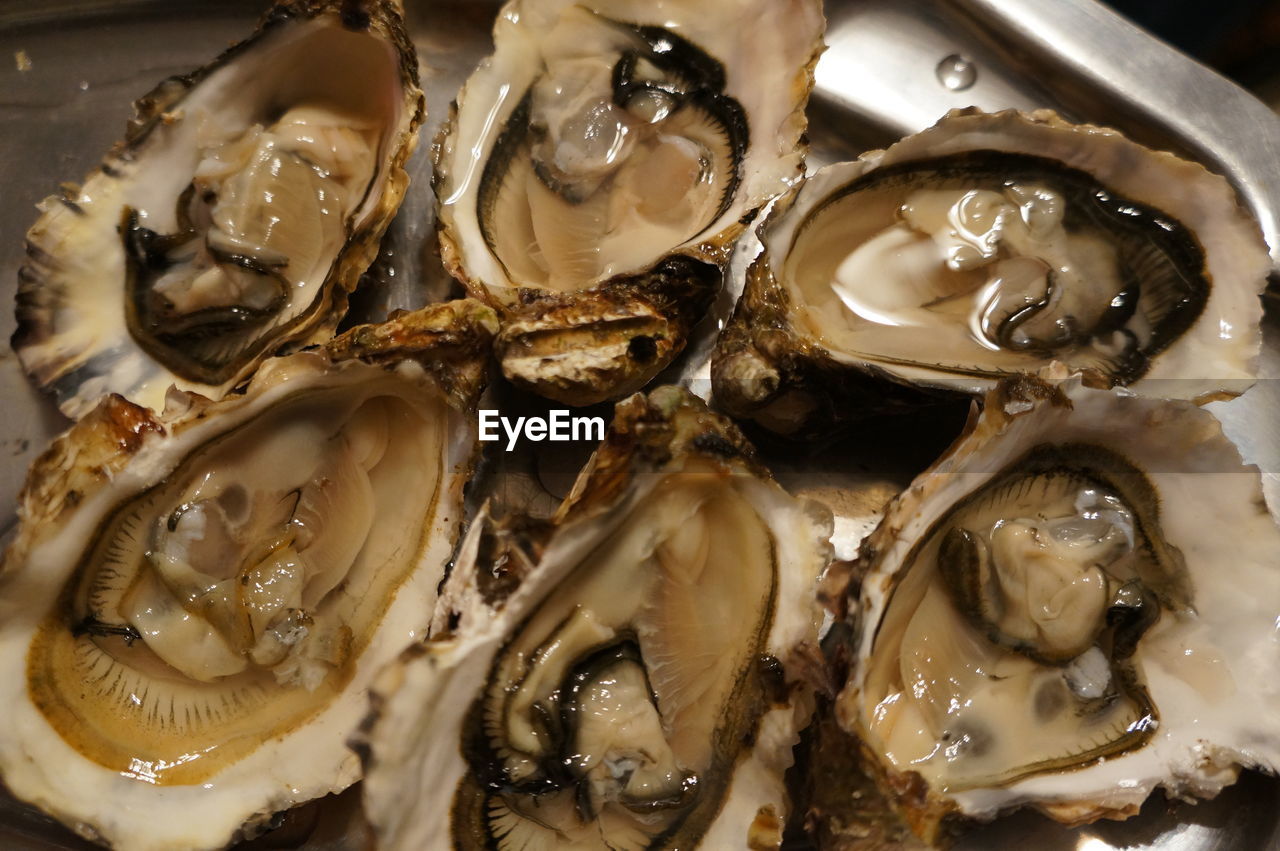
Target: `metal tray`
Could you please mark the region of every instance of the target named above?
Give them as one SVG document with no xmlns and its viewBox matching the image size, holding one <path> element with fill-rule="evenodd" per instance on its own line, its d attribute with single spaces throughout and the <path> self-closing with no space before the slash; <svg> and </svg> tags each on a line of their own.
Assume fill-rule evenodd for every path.
<svg viewBox="0 0 1280 851">
<path fill-rule="evenodd" d="M 810 111 L 811 169 L 885 144 L 928 125 L 952 107 L 1052 107 L 1073 118 L 1110 124 L 1149 144 L 1181 152 L 1228 176 L 1262 223 L 1277 271 L 1280 264 L 1280 119 L 1249 94 L 1089 0 L 827 0 L 829 49 L 820 63 Z M 11 306 L 25 231 L 35 219 L 34 205 L 64 181 L 79 181 L 122 134 L 132 101 L 165 76 L 189 71 L 250 31 L 266 0 L 46 0 L 40 4 L 0 0 L 0 182 L 6 197 L 0 212 L 0 336 L 13 331 Z M 372 318 L 459 294 L 440 264 L 435 245 L 428 148 L 451 99 L 478 59 L 490 52 L 489 31 L 498 4 L 492 0 L 407 0 L 409 24 L 422 61 L 429 114 L 419 151 L 409 165 L 413 183 L 370 277 L 380 281 L 352 299 L 355 316 Z M 1217 799 L 1192 806 L 1155 796 L 1132 820 L 1068 830 L 1032 813 L 1019 813 L 972 832 L 958 846 L 967 851 L 982 849 L 1256 849 L 1280 847 L 1280 781 L 1248 772 Z M 946 444 L 941 430 L 922 427 L 917 434 L 866 431 L 816 455 L 766 445 L 765 458 L 785 486 L 828 501 L 838 514 L 837 549 L 848 556 L 885 501 Z M 6 347 L 0 367 L 0 534 L 12 530 L 14 501 L 29 463 L 68 422 L 27 381 Z M 1280 381 L 1280 305 L 1271 303 L 1266 316 L 1263 380 L 1243 398 L 1213 407 L 1247 458 L 1261 467 L 1270 504 L 1280 498 Z M 477 494 L 543 514 L 563 497 L 591 447 L 568 444 L 534 453 L 490 452 Z M 363 848 L 367 840 L 353 793 L 308 808 L 260 847 Z M 56 823 L 0 793 L 0 847 L 20 849 L 88 848 Z M 728 286 L 696 333 L 688 351 L 660 379 L 687 383 L 706 394 L 709 350 L 738 293 Z M 494 404 L 520 413 L 546 405 L 500 385 L 493 390 Z"/>
</svg>

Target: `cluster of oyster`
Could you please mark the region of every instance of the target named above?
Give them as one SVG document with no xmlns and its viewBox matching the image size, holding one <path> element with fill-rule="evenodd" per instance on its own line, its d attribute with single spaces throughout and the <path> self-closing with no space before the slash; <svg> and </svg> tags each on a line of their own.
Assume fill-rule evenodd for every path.
<svg viewBox="0 0 1280 851">
<path fill-rule="evenodd" d="M 889 148 L 803 177 L 804 112 L 824 29 L 818 0 L 510 1 L 494 26 L 494 53 L 468 80 L 433 150 L 442 259 L 471 296 L 333 334 L 401 199 L 424 103 L 401 9 L 387 0 L 295 0 L 272 7 L 255 34 L 194 74 L 166 81 L 141 101 L 129 133 L 85 184 L 49 201 L 29 235 L 13 345 L 28 372 L 78 421 L 36 461 L 19 502 L 20 527 L 0 566 L 0 683 L 10 715 L 0 735 L 3 784 L 89 839 L 121 849 L 218 848 L 270 829 L 275 814 L 363 780 L 364 811 L 381 848 L 780 848 L 789 825 L 836 849 L 887 842 L 876 826 L 798 802 L 793 752 L 817 714 L 854 758 L 810 757 L 829 801 L 874 787 L 898 820 L 926 843 L 945 843 L 953 825 L 1030 804 L 1067 824 L 1132 814 L 1156 787 L 1182 797 L 1212 796 L 1246 768 L 1280 769 L 1278 530 L 1251 469 L 1201 403 L 1242 393 L 1255 377 L 1267 249 L 1226 182 L 1197 165 L 1051 114 L 958 112 Z M 550 520 L 469 510 L 463 498 L 478 456 L 476 409 L 494 363 L 511 383 L 574 406 L 621 399 L 646 385 L 685 348 L 753 215 L 771 203 L 736 311 L 715 345 L 714 406 L 759 428 L 800 439 L 867 417 L 914 416 L 956 399 L 975 401 L 969 424 L 944 456 L 893 501 L 852 562 L 833 558 L 833 512 L 776 484 L 736 425 L 685 389 L 667 386 L 625 399 L 569 497 Z"/>
</svg>

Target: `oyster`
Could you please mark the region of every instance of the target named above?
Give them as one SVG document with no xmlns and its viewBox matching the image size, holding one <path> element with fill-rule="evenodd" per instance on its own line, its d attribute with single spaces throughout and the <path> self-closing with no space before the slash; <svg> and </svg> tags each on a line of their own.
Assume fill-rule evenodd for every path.
<svg viewBox="0 0 1280 851">
<path fill-rule="evenodd" d="M 428 308 L 380 326 L 358 326 L 320 349 L 266 361 L 246 390 L 215 402 L 175 391 L 161 416 L 112 395 L 61 437 L 34 466 L 20 501 L 21 526 L 0 568 L 0 681 L 7 718 L 0 734 L 0 773 L 7 788 L 92 840 L 129 849 L 217 848 L 263 827 L 273 813 L 350 785 L 360 771 L 344 740 L 365 712 L 365 690 L 375 671 L 425 631 L 461 518 L 461 494 L 477 444 L 472 406 L 485 375 L 497 317 L 484 305 L 464 300 Z"/>
<path fill-rule="evenodd" d="M 932 841 L 950 815 L 987 819 L 1015 806 L 1032 805 L 1068 824 L 1131 815 L 1157 786 L 1178 797 L 1211 796 L 1235 779 L 1241 765 L 1275 772 L 1280 766 L 1280 692 L 1274 686 L 1280 661 L 1274 634 L 1280 609 L 1280 532 L 1266 506 L 1256 468 L 1246 467 L 1212 415 L 1186 401 L 1162 401 L 1084 387 L 1076 377 L 1057 386 L 1030 377 L 1002 382 L 987 398 L 983 414 L 951 451 L 894 502 L 855 564 L 852 614 L 857 660 L 836 707 L 842 725 L 860 739 L 917 833 Z"/>
<path fill-rule="evenodd" d="M 1050 112 L 985 114 L 971 109 L 952 112 L 934 127 L 860 159 L 824 168 L 780 202 L 759 231 L 763 250 L 748 271 L 744 294 L 717 348 L 712 370 L 716 400 L 729 411 L 783 433 L 804 433 L 838 420 L 914 408 L 934 397 L 985 393 L 1002 375 L 1034 373 L 1053 360 L 1098 372 L 1107 384 L 1129 386 L 1139 393 L 1203 401 L 1244 391 L 1256 376 L 1262 292 L 1270 266 L 1260 230 L 1223 179 L 1171 154 L 1150 151 L 1109 129 L 1068 124 Z"/>
<path fill-rule="evenodd" d="M 683 389 L 664 387 L 620 404 L 611 431 L 548 530 L 506 536 L 497 548 L 471 538 L 442 598 L 453 633 L 410 648 L 374 685 L 372 710 L 356 745 L 365 758 L 365 808 L 384 848 L 773 848 L 779 847 L 788 801 L 781 781 L 812 702 L 803 673 L 815 654 L 818 621 L 813 586 L 828 557 L 831 516 L 813 503 L 798 502 L 765 476 L 737 431 Z M 522 579 L 514 590 L 497 588 L 491 579 L 508 563 Z"/>
<path fill-rule="evenodd" d="M 158 411 L 171 384 L 216 399 L 248 377 L 262 360 L 282 348 L 322 342 L 331 336 L 362 273 L 368 267 L 409 183 L 404 169 L 424 113 L 414 51 L 396 5 L 389 1 L 293 0 L 272 7 L 256 33 L 190 75 L 168 79 L 137 102 L 129 132 L 85 183 L 43 203 L 43 214 L 27 235 L 27 261 L 20 271 L 14 348 L 31 378 L 54 393 L 63 412 L 78 418 L 109 392 Z"/>
<path fill-rule="evenodd" d="M 504 309 L 504 326 L 497 349 L 506 377 L 543 395 L 575 406 L 617 398 L 642 387 L 684 347 L 689 331 L 713 300 L 731 245 L 758 207 L 800 176 L 805 107 L 824 25 L 818 0 L 677 0 L 656 6 L 631 0 L 511 0 L 499 16 L 494 31 L 495 53 L 468 79 L 437 148 L 435 182 L 444 262 L 472 295 Z"/>
</svg>

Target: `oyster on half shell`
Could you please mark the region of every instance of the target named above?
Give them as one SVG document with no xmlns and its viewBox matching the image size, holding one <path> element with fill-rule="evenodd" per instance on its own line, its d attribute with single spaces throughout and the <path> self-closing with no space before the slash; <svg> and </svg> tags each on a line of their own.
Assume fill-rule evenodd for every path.
<svg viewBox="0 0 1280 851">
<path fill-rule="evenodd" d="M 933 127 L 853 161 L 825 167 L 780 201 L 758 232 L 763 249 L 750 268 L 736 313 L 718 344 L 712 370 L 717 402 L 736 416 L 749 417 L 782 434 L 812 432 L 838 420 L 916 408 L 931 400 L 986 392 L 1001 376 L 1035 373 L 1055 360 L 1144 394 L 1203 401 L 1244 391 L 1256 377 L 1261 302 L 1270 263 L 1260 231 L 1225 180 L 1173 155 L 1149 150 L 1106 128 L 1069 124 L 1050 112 L 985 114 L 972 109 L 954 111 Z"/>
<path fill-rule="evenodd" d="M 689 331 L 711 303 L 732 244 L 757 208 L 800 177 L 804 111 L 825 24 L 817 0 L 674 0 L 657 4 L 635 0 L 512 0 L 501 10 L 494 31 L 495 53 L 468 79 L 436 150 L 436 187 L 443 259 L 472 295 L 504 310 L 504 326 L 497 349 L 506 377 L 545 396 L 574 405 L 618 398 L 643 386 L 683 349 Z"/>
<path fill-rule="evenodd" d="M 837 704 L 837 718 L 863 745 L 880 779 L 920 835 L 934 841 L 943 822 L 955 816 L 986 820 L 1016 806 L 1031 805 L 1068 824 L 1131 815 L 1157 786 L 1180 797 L 1213 796 L 1247 766 L 1273 772 L 1280 768 L 1280 654 L 1274 633 L 1280 612 L 1280 532 L 1265 504 L 1256 468 L 1246 467 L 1212 415 L 1186 401 L 1163 401 L 1083 387 L 1077 378 L 1055 385 L 1029 378 L 1002 382 L 987 398 L 983 413 L 952 449 L 892 504 L 853 567 L 849 607 L 855 638 L 853 670 Z"/>
<path fill-rule="evenodd" d="M 43 214 L 27 234 L 27 259 L 21 270 L 13 347 L 31 378 L 54 393 L 63 412 L 78 418 L 109 392 L 158 411 L 171 384 L 216 399 L 247 378 L 263 359 L 284 348 L 322 342 L 332 336 L 360 276 L 376 256 L 379 242 L 409 183 L 403 167 L 414 148 L 424 112 L 415 52 L 392 0 L 294 0 L 273 6 L 253 35 L 187 76 L 170 78 L 137 102 L 128 133 L 84 184 L 43 202 Z"/>
<path fill-rule="evenodd" d="M 20 501 L 20 527 L 0 567 L 0 684 L 7 719 L 0 729 L 0 775 L 8 789 L 93 841 L 128 849 L 219 848 L 261 829 L 276 811 L 345 788 L 359 777 L 359 765 L 344 742 L 365 712 L 365 690 L 375 671 L 424 634 L 461 520 L 463 490 L 477 446 L 473 405 L 486 373 L 496 316 L 477 301 L 459 301 L 427 308 L 381 325 L 356 327 L 320 349 L 268 360 L 246 389 L 216 402 L 175 391 L 161 416 L 112 395 L 54 443 L 33 467 Z"/>
<path fill-rule="evenodd" d="M 453 632 L 412 647 L 374 684 L 372 711 L 355 744 L 366 762 L 365 807 L 383 848 L 537 849 L 778 848 L 788 807 L 782 778 L 812 704 L 805 668 L 815 659 L 818 621 L 813 586 L 829 557 L 830 513 L 789 496 L 753 462 L 751 449 L 732 426 L 683 389 L 664 387 L 620 404 L 611 430 L 549 529 L 526 531 L 496 548 L 470 536 L 440 601 Z M 501 558 L 523 577 L 514 590 L 498 588 L 490 581 Z"/>
</svg>

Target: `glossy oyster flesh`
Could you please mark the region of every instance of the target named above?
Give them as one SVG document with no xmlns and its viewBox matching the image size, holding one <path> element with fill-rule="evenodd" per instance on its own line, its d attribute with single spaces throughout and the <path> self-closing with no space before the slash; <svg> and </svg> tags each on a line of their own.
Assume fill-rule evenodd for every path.
<svg viewBox="0 0 1280 851">
<path fill-rule="evenodd" d="M 127 849 L 219 847 L 261 828 L 274 812 L 348 786 L 360 772 L 344 741 L 364 713 L 365 689 L 374 672 L 425 630 L 461 518 L 461 496 L 476 446 L 473 408 L 498 322 L 489 308 L 463 300 L 408 314 L 384 326 L 358 326 L 321 349 L 267 361 L 245 391 L 215 402 L 174 392 L 167 413 L 158 416 L 113 395 L 60 438 L 34 466 L 20 502 L 21 525 L 0 569 L 0 654 L 7 721 L 0 736 L 0 772 L 7 788 L 93 840 Z"/>
<path fill-rule="evenodd" d="M 1280 575 L 1274 568 L 1280 533 L 1264 502 L 1256 468 L 1246 467 L 1212 415 L 1186 402 L 1161 401 L 1081 387 L 1077 379 L 1056 386 L 1020 378 L 997 386 L 971 432 L 891 505 L 881 525 L 865 543 L 854 573 L 862 579 L 852 606 L 857 662 L 837 708 L 843 725 L 862 740 L 889 789 L 916 789 L 900 800 L 917 831 L 930 838 L 950 813 L 983 819 L 1028 803 L 1067 823 L 1130 815 L 1157 786 L 1177 796 L 1210 796 L 1235 779 L 1239 765 L 1273 771 L 1280 767 L 1280 702 L 1271 681 L 1278 661 L 1274 638 Z"/>
<path fill-rule="evenodd" d="M 357 747 L 366 757 L 365 802 L 382 848 L 672 848 L 778 847 L 788 806 L 782 778 L 811 705 L 802 671 L 818 636 L 813 586 L 829 555 L 830 514 L 789 497 L 756 466 L 740 434 L 685 391 L 666 387 L 621 403 L 610 433 L 550 529 L 516 560 L 531 565 L 517 588 L 504 594 L 472 593 L 495 566 L 473 557 L 491 547 L 467 547 L 441 598 L 454 633 L 412 648 L 375 684 L 373 709 Z"/>
<path fill-rule="evenodd" d="M 260 361 L 282 348 L 328 340 L 346 308 L 347 296 L 370 263 L 409 182 L 402 167 L 414 148 L 423 110 L 416 57 L 397 8 L 385 0 L 361 5 L 302 0 L 273 7 L 255 34 L 188 76 L 168 79 L 136 103 L 130 131 L 82 186 L 43 203 L 43 214 L 28 234 L 28 258 L 20 274 L 14 347 L 31 377 L 54 392 L 64 413 L 79 417 L 109 392 L 158 411 L 170 384 L 216 399 L 250 375 Z"/>
<path fill-rule="evenodd" d="M 982 393 L 1004 374 L 1034 373 L 1053 361 L 1100 373 L 1103 381 L 1153 395 L 1201 400 L 1242 392 L 1254 378 L 1268 256 L 1257 224 L 1241 209 L 1229 184 L 1195 164 L 1146 149 L 1104 128 L 1070 125 L 1050 113 L 989 115 L 972 110 L 953 113 L 928 130 L 854 161 L 824 168 L 779 205 L 760 232 L 763 251 L 750 269 L 737 317 L 721 342 L 713 371 L 718 399 L 737 415 L 753 416 L 780 431 L 802 429 L 805 421 L 857 416 L 917 404 L 922 391 Z"/>
<path fill-rule="evenodd" d="M 468 80 L 437 150 L 436 186 L 444 261 L 472 294 L 509 309 L 499 349 L 506 377 L 560 401 L 580 405 L 620 397 L 642 386 L 682 349 L 690 329 L 712 301 L 730 245 L 757 207 L 799 178 L 805 105 L 824 28 L 820 5 L 812 0 L 719 0 L 713 3 L 680 0 L 657 7 L 628 0 L 513 0 L 500 13 L 494 32 L 495 53 Z"/>
</svg>

